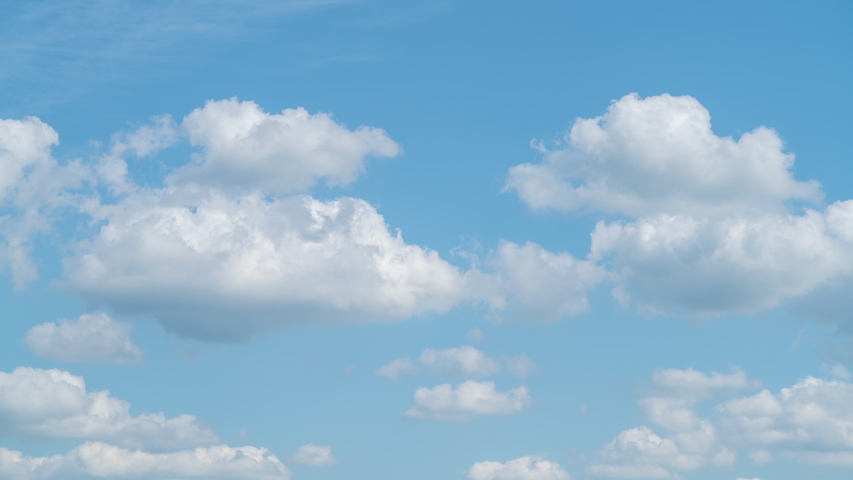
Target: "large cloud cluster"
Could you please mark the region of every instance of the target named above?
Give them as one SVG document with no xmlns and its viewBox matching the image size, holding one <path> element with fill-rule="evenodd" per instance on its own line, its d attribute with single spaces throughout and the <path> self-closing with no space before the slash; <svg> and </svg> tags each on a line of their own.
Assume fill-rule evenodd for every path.
<svg viewBox="0 0 853 480">
<path fill-rule="evenodd" d="M 173 480 L 197 478 L 215 479 L 288 480 L 291 472 L 268 450 L 248 446 L 236 448 L 218 444 L 220 439 L 211 429 L 192 415 L 183 414 L 170 419 L 161 413 L 131 416 L 129 403 L 111 396 L 108 391 L 88 391 L 83 378 L 62 370 L 19 367 L 10 373 L 0 372 L 0 437 L 13 436 L 23 440 L 77 439 L 85 442 L 69 452 L 48 457 L 29 457 L 18 451 L 0 448 L 0 477 L 21 480 L 114 478 L 136 478 Z"/>
<path fill-rule="evenodd" d="M 794 158 L 776 132 L 763 126 L 736 139 L 717 136 L 711 129 L 710 114 L 694 97 L 665 95 L 643 98 L 633 94 L 614 101 L 603 116 L 577 120 L 565 138 L 566 148 L 545 150 L 543 163 L 519 165 L 510 170 L 507 187 L 534 209 L 577 210 L 622 216 L 623 220 L 601 220 L 592 233 L 589 259 L 618 273 L 629 285 L 618 290 L 624 304 L 630 290 L 646 311 L 685 311 L 705 315 L 755 311 L 778 306 L 791 298 L 806 302 L 824 286 L 845 284 L 853 272 L 853 201 L 836 202 L 823 209 L 802 207 L 822 200 L 820 185 L 814 181 L 797 181 L 792 174 Z"/>
</svg>

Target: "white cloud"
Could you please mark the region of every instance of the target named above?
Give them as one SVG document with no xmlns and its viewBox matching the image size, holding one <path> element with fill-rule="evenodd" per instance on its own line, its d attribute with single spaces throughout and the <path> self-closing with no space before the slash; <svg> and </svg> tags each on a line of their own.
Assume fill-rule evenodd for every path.
<svg viewBox="0 0 853 480">
<path fill-rule="evenodd" d="M 494 382 L 485 382 L 467 381 L 454 388 L 448 383 L 431 388 L 421 387 L 415 393 L 414 398 L 416 406 L 403 413 L 406 417 L 418 419 L 431 419 L 449 421 L 466 421 L 471 419 L 475 416 L 496 415 L 514 415 L 530 407 L 531 401 L 527 388 L 522 386 L 503 393 L 496 391 Z"/>
<path fill-rule="evenodd" d="M 325 466 L 338 463 L 338 460 L 334 457 L 330 446 L 320 446 L 309 443 L 300 447 L 291 457 L 291 461 L 297 464 L 317 466 Z"/>
<path fill-rule="evenodd" d="M 853 384 L 842 380 L 830 381 L 807 377 L 789 388 L 784 388 L 776 395 L 765 389 L 756 395 L 730 400 L 717 407 L 723 425 L 728 431 L 733 440 L 742 445 L 761 448 L 812 463 L 822 463 L 851 465 L 853 458 L 853 404 L 849 401 L 853 396 Z"/>
<path fill-rule="evenodd" d="M 801 301 L 801 310 L 832 320 L 849 309 L 848 292 L 853 281 L 853 201 L 837 202 L 822 210 L 796 210 L 797 202 L 821 200 L 823 194 L 817 181 L 796 181 L 792 173 L 794 159 L 776 132 L 762 126 L 736 139 L 713 134 L 709 113 L 695 98 L 664 95 L 642 98 L 633 93 L 613 102 L 602 117 L 577 120 L 565 139 L 566 146 L 544 151 L 543 163 L 520 165 L 511 169 L 506 188 L 514 191 L 533 208 L 550 208 L 624 215 L 624 220 L 599 222 L 592 234 L 591 252 L 587 260 L 618 274 L 624 283 L 615 287 L 614 294 L 626 307 L 635 298 L 638 310 L 659 313 L 685 311 L 705 316 L 774 308 L 789 300 Z"/>
<path fill-rule="evenodd" d="M 505 372 L 522 377 L 530 375 L 535 368 L 535 364 L 524 353 L 512 358 L 502 357 L 490 357 L 481 351 L 468 345 L 457 348 L 450 348 L 441 350 L 425 349 L 415 363 L 410 357 L 395 360 L 377 370 L 377 374 L 393 380 L 398 380 L 406 376 L 419 374 L 423 368 L 433 375 L 455 375 L 469 377 L 481 377 L 493 375 Z"/>
<path fill-rule="evenodd" d="M 623 431 L 601 452 L 602 462 L 591 466 L 586 470 L 593 475 L 611 478 L 679 478 L 679 472 L 691 471 L 709 467 L 721 468 L 730 466 L 734 463 L 735 455 L 729 448 L 716 446 L 716 432 L 710 424 L 703 421 L 697 430 L 663 438 L 655 434 L 650 428 L 643 426 Z"/>
<path fill-rule="evenodd" d="M 101 157 L 95 167 L 97 173 L 100 179 L 106 183 L 114 194 L 125 194 L 138 188 L 133 182 L 128 173 L 128 166 L 124 157 L 131 154 L 138 158 L 152 156 L 162 150 L 174 145 L 178 139 L 178 126 L 170 115 L 161 115 L 152 118 L 151 124 L 143 125 L 132 131 L 115 133 L 112 137 L 112 144 L 108 152 Z"/>
<path fill-rule="evenodd" d="M 824 213 L 810 210 L 799 216 L 784 213 L 751 218 L 735 216 L 717 219 L 677 216 L 663 214 L 639 219 L 633 222 L 599 223 L 592 235 L 592 258 L 605 261 L 631 280 L 635 290 L 643 300 L 664 308 L 684 308 L 694 312 L 713 315 L 734 311 L 746 312 L 778 306 L 785 299 L 805 296 L 838 275 L 849 275 L 853 269 L 853 259 L 850 254 L 853 228 L 853 201 L 833 203 Z"/>
<path fill-rule="evenodd" d="M 392 235 L 380 214 L 365 201 L 346 197 L 327 203 L 305 196 L 267 200 L 255 194 L 234 198 L 211 191 L 195 191 L 191 189 L 132 196 L 116 207 L 104 208 L 107 222 L 93 239 L 79 244 L 74 254 L 64 259 L 65 286 L 95 305 L 109 305 L 115 312 L 153 314 L 166 328 L 181 335 L 225 341 L 239 341 L 264 330 L 280 325 L 316 322 L 394 321 L 433 311 L 443 312 L 459 303 L 465 293 L 462 274 L 433 251 L 405 243 L 400 235 Z"/>
<path fill-rule="evenodd" d="M 477 328 L 473 328 L 465 335 L 470 341 L 475 342 L 481 343 L 485 341 L 485 335 L 481 329 Z"/>
<path fill-rule="evenodd" d="M 661 213 L 695 215 L 730 213 L 782 211 L 784 202 L 794 199 L 816 200 L 822 196 L 817 182 L 797 182 L 790 173 L 795 158 L 784 150 L 784 144 L 775 131 L 761 127 L 738 138 L 716 136 L 711 129 L 710 114 L 696 99 L 688 96 L 673 97 L 667 94 L 644 98 L 631 94 L 613 102 L 604 115 L 590 119 L 578 119 L 566 136 L 567 149 L 550 151 L 540 147 L 546 157 L 540 165 L 524 164 L 511 169 L 506 188 L 515 190 L 531 208 L 554 208 L 566 211 L 581 209 L 638 216 Z"/>
<path fill-rule="evenodd" d="M 492 461 L 476 462 L 466 473 L 468 480 L 571 480 L 571 476 L 557 463 L 551 462 L 536 456 L 526 456 L 503 463 Z"/>
<path fill-rule="evenodd" d="M 161 413 L 130 416 L 130 403 L 110 396 L 108 391 L 87 391 L 84 379 L 64 371 L 54 369 L 48 370 L 20 366 L 11 373 L 0 372 L 0 435 L 11 435 L 26 439 L 79 439 L 111 441 L 126 447 L 162 450 L 191 447 L 215 443 L 218 439 L 214 432 L 191 415 L 181 415 L 168 419 Z"/>
<path fill-rule="evenodd" d="M 411 358 L 406 358 L 396 359 L 376 370 L 376 374 L 387 378 L 391 380 L 398 380 L 406 376 L 417 374 L 419 370 L 413 363 Z"/>
<path fill-rule="evenodd" d="M 192 145 L 202 147 L 203 153 L 196 158 L 196 163 L 178 170 L 171 179 L 176 182 L 189 182 L 228 188 L 249 190 L 260 189 L 265 192 L 278 194 L 304 191 L 323 178 L 328 185 L 344 185 L 353 182 L 363 170 L 366 156 L 393 157 L 400 153 L 400 147 L 380 128 L 364 127 L 351 131 L 333 121 L 330 115 L 321 113 L 311 115 L 303 108 L 283 110 L 280 114 L 266 114 L 255 102 L 232 100 L 208 101 L 203 108 L 196 109 L 184 119 L 182 126 Z"/>
<path fill-rule="evenodd" d="M 120 364 L 138 362 L 142 357 L 142 352 L 130 339 L 132 324 L 124 322 L 117 322 L 103 312 L 97 312 L 90 314 L 83 314 L 76 320 L 60 319 L 58 323 L 49 322 L 35 326 L 28 331 L 24 340 L 28 347 L 37 355 L 47 358 L 53 358 L 71 362 L 106 362 Z"/>
<path fill-rule="evenodd" d="M 590 261 L 580 260 L 567 253 L 547 251 L 537 244 L 529 242 L 522 246 L 502 240 L 488 262 L 494 271 L 485 277 L 477 277 L 480 281 L 477 296 L 486 300 L 495 315 L 499 317 L 539 323 L 551 323 L 565 316 L 578 315 L 589 310 L 588 291 L 610 277 L 607 272 Z"/>
<path fill-rule="evenodd" d="M 37 268 L 30 257 L 30 244 L 34 235 L 50 231 L 51 214 L 55 209 L 73 204 L 72 200 L 65 190 L 80 188 L 88 175 L 87 170 L 77 160 L 61 166 L 51 155 L 52 148 L 60 142 L 56 131 L 36 117 L 28 117 L 22 120 L 0 119 L 0 206 L 5 210 L 0 219 L 0 268 L 10 267 L 15 289 L 21 289 L 38 278 Z"/>
<path fill-rule="evenodd" d="M 716 427 L 708 420 L 701 418 L 693 409 L 693 405 L 716 390 L 734 390 L 759 387 L 759 383 L 748 380 L 744 372 L 737 368 L 732 374 L 704 373 L 690 368 L 686 370 L 670 369 L 657 369 L 651 377 L 652 384 L 662 391 L 663 395 L 641 398 L 637 402 L 649 422 L 664 428 L 670 435 L 660 436 L 647 426 L 641 426 L 623 431 L 600 452 L 600 462 L 588 467 L 588 472 L 596 476 L 616 478 L 680 478 L 680 473 L 708 468 L 721 468 L 731 466 L 735 460 L 735 454 L 733 450 L 721 444 Z"/>
<path fill-rule="evenodd" d="M 99 442 L 88 442 L 63 455 L 56 455 L 49 457 L 27 457 L 20 452 L 0 447 L 0 477 L 15 480 L 28 480 L 118 478 L 137 478 L 149 480 L 178 480 L 203 478 L 213 480 L 289 480 L 290 472 L 278 459 L 267 450 L 253 447 L 232 447 L 221 445 L 169 453 L 150 453 L 142 451 L 134 451 Z"/>
</svg>

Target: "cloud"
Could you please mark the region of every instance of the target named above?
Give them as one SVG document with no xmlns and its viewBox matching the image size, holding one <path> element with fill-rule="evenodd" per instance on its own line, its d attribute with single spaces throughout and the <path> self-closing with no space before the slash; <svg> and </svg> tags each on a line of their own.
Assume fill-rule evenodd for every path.
<svg viewBox="0 0 853 480">
<path fill-rule="evenodd" d="M 115 442 L 124 447 L 163 450 L 191 447 L 216 443 L 219 439 L 211 429 L 204 425 L 192 415 L 182 415 L 168 419 L 161 413 L 130 416 L 130 403 L 110 396 L 108 391 L 87 391 L 84 379 L 65 371 L 55 369 L 45 370 L 27 367 L 19 367 L 10 373 L 0 372 L 0 435 L 13 436 L 24 439 L 83 439 Z"/>
<path fill-rule="evenodd" d="M 496 392 L 494 382 L 486 382 L 466 381 L 454 389 L 449 383 L 430 388 L 422 387 L 415 392 L 414 398 L 416 406 L 403 413 L 407 418 L 422 419 L 432 419 L 446 421 L 468 421 L 475 416 L 496 415 L 514 415 L 530 407 L 531 401 L 527 388 L 523 386 L 513 389 L 505 393 Z"/>
<path fill-rule="evenodd" d="M 608 279 L 609 275 L 604 269 L 587 260 L 580 260 L 565 252 L 553 253 L 532 242 L 521 245 L 502 240 L 495 251 L 491 254 L 489 264 L 492 269 L 489 274 L 478 278 L 480 291 L 475 295 L 486 300 L 496 317 L 539 323 L 552 323 L 566 316 L 573 316 L 589 311 L 588 291 Z"/>
<path fill-rule="evenodd" d="M 476 462 L 466 473 L 468 480 L 571 480 L 571 476 L 557 463 L 551 462 L 537 456 L 526 456 L 503 463 L 492 461 Z"/>
<path fill-rule="evenodd" d="M 320 446 L 309 443 L 300 447 L 291 457 L 291 462 L 298 464 L 316 466 L 324 466 L 336 464 L 339 461 L 332 455 L 332 448 L 329 446 Z"/>
<path fill-rule="evenodd" d="M 402 150 L 383 130 L 371 127 L 361 127 L 352 131 L 334 122 L 329 114 L 310 114 L 304 109 L 285 109 L 279 114 L 266 114 L 256 103 L 233 98 L 228 100 L 208 101 L 203 108 L 195 110 L 184 119 L 182 126 L 192 145 L 202 147 L 203 152 L 197 156 L 195 163 L 177 170 L 171 177 L 172 182 L 189 182 L 231 189 L 251 190 L 258 189 L 275 195 L 304 191 L 321 179 L 331 186 L 350 184 L 364 169 L 366 156 L 394 157 Z"/>
<path fill-rule="evenodd" d="M 130 339 L 132 324 L 124 322 L 117 322 L 103 312 L 96 312 L 91 314 L 83 314 L 76 320 L 60 319 L 58 323 L 49 322 L 35 326 L 28 331 L 24 341 L 33 353 L 42 357 L 59 359 L 69 362 L 103 362 L 119 364 L 132 363 L 141 361 L 143 353 Z"/>
<path fill-rule="evenodd" d="M 137 194 L 116 207 L 106 210 L 107 222 L 93 239 L 79 244 L 73 254 L 64 259 L 65 287 L 86 299 L 91 305 L 107 305 L 119 313 L 154 315 L 168 330 L 185 336 L 223 341 L 240 341 L 275 326 L 317 322 L 334 323 L 399 320 L 433 311 L 443 312 L 456 305 L 464 295 L 463 275 L 433 251 L 405 243 L 400 234 L 392 235 L 382 217 L 366 201 L 346 197 L 326 203 L 304 195 L 268 200 L 255 193 L 234 198 L 214 191 L 177 191 Z"/>
<path fill-rule="evenodd" d="M 536 366 L 524 353 L 513 358 L 501 357 L 489 357 L 481 351 L 471 346 L 462 347 L 439 350 L 425 349 L 415 363 L 409 358 L 397 359 L 377 370 L 377 374 L 393 380 L 397 380 L 403 377 L 420 373 L 421 369 L 417 365 L 434 375 L 456 375 L 468 377 L 483 377 L 506 372 L 522 377 L 528 376 Z"/>
<path fill-rule="evenodd" d="M 481 329 L 477 328 L 474 328 L 467 332 L 466 336 L 470 341 L 480 343 L 485 342 L 485 335 Z"/>
<path fill-rule="evenodd" d="M 600 220 L 591 236 L 591 250 L 587 260 L 595 267 L 603 267 L 621 280 L 613 293 L 625 307 L 635 299 L 639 311 L 664 313 L 684 311 L 704 316 L 754 312 L 797 301 L 799 311 L 844 324 L 850 323 L 838 313 L 848 310 L 853 267 L 853 201 L 838 201 L 823 209 L 800 208 L 804 203 L 822 200 L 821 185 L 815 181 L 799 181 L 793 177 L 794 155 L 786 151 L 783 141 L 774 130 L 762 126 L 735 139 L 717 136 L 711 129 L 710 114 L 694 97 L 664 95 L 642 98 L 633 93 L 613 102 L 601 117 L 577 120 L 564 140 L 566 144 L 551 151 L 539 145 L 544 157 L 540 164 L 522 164 L 511 169 L 505 190 L 514 190 L 530 207 L 621 215 L 622 220 Z"/>
<path fill-rule="evenodd" d="M 716 407 L 724 427 L 735 442 L 742 445 L 767 450 L 767 458 L 773 452 L 809 463 L 844 465 L 853 465 L 853 407 L 849 400 L 853 395 L 853 384 L 843 380 L 830 381 L 808 377 L 774 395 L 766 389 L 755 395 L 729 400 Z"/>
<path fill-rule="evenodd" d="M 690 368 L 686 370 L 670 369 L 657 369 L 651 377 L 652 384 L 663 392 L 661 396 L 652 396 L 639 399 L 638 404 L 648 421 L 665 429 L 670 434 L 662 437 L 645 425 L 625 430 L 620 433 L 599 452 L 599 461 L 587 469 L 590 474 L 601 477 L 616 478 L 680 478 L 680 473 L 709 468 L 724 468 L 732 465 L 736 457 L 732 449 L 721 444 L 717 429 L 709 420 L 701 418 L 693 409 L 694 404 L 716 390 L 736 390 L 761 386 L 757 382 L 748 380 L 743 371 L 737 368 L 732 374 L 721 374 L 714 372 L 709 375 Z"/>
<path fill-rule="evenodd" d="M 392 362 L 377 369 L 375 373 L 380 376 L 386 377 L 391 380 L 398 380 L 407 376 L 419 373 L 419 369 L 415 366 L 410 358 L 400 358 L 392 361 Z"/>
<path fill-rule="evenodd" d="M 580 209 L 637 216 L 661 213 L 688 215 L 777 211 L 784 211 L 784 202 L 797 199 L 814 200 L 822 198 L 818 182 L 797 182 L 791 173 L 795 156 L 784 151 L 784 144 L 774 130 L 760 127 L 736 139 L 716 136 L 711 129 L 711 115 L 694 97 L 664 95 L 643 98 L 630 94 L 612 103 L 604 115 L 589 119 L 577 119 L 565 138 L 566 149 L 550 151 L 540 147 L 545 159 L 540 165 L 524 164 L 511 168 L 505 189 L 517 191 L 522 200 L 535 209 L 550 208 L 567 211 Z"/>
<path fill-rule="evenodd" d="M 290 472 L 278 459 L 267 450 L 253 447 L 232 447 L 221 445 L 169 453 L 153 453 L 129 450 L 100 442 L 86 442 L 64 455 L 56 455 L 49 457 L 27 457 L 20 452 L 0 447 L 0 477 L 21 480 L 120 478 L 137 478 L 149 480 L 179 480 L 203 478 L 213 480 L 290 480 Z"/>
<path fill-rule="evenodd" d="M 804 215 L 777 214 L 750 218 L 737 216 L 714 219 L 663 214 L 639 219 L 633 222 L 599 222 L 592 234 L 592 258 L 606 262 L 631 280 L 634 289 L 640 298 L 662 308 L 684 308 L 692 312 L 709 315 L 731 312 L 749 312 L 775 307 L 787 299 L 805 296 L 834 278 L 850 275 L 853 262 L 850 256 L 853 227 L 853 201 L 835 203 L 822 212 L 807 210 Z"/>
<path fill-rule="evenodd" d="M 49 232 L 51 223 L 51 212 L 74 203 L 65 190 L 80 188 L 89 175 L 87 171 L 77 160 L 61 166 L 52 156 L 52 148 L 59 144 L 59 137 L 56 131 L 36 117 L 27 117 L 22 120 L 0 119 L 0 208 L 4 209 L 0 220 L 0 268 L 10 267 L 15 289 L 21 289 L 39 278 L 36 267 L 30 256 L 31 241 L 35 234 Z"/>
</svg>

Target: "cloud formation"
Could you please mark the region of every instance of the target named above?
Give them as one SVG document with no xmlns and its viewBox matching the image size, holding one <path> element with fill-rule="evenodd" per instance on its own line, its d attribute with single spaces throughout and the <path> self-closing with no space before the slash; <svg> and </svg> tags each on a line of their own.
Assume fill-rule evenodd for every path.
<svg viewBox="0 0 853 480">
<path fill-rule="evenodd" d="M 278 459 L 267 450 L 253 447 L 232 447 L 221 445 L 168 453 L 152 453 L 135 450 L 130 450 L 99 442 L 86 442 L 64 455 L 56 455 L 49 457 L 26 457 L 20 452 L 0 447 L 0 477 L 18 480 L 29 480 L 126 478 L 152 480 L 185 480 L 202 478 L 213 480 L 290 480 L 290 472 Z"/>
<path fill-rule="evenodd" d="M 182 126 L 191 144 L 202 148 L 202 153 L 197 155 L 194 163 L 178 170 L 170 177 L 173 182 L 187 182 L 238 190 L 259 190 L 272 194 L 287 194 L 306 190 L 322 179 L 330 186 L 343 185 L 353 182 L 364 169 L 366 156 L 394 157 L 402 150 L 382 129 L 364 126 L 352 131 L 333 121 L 330 115 L 322 113 L 311 114 L 302 108 L 284 110 L 279 114 L 267 114 L 255 102 L 232 100 L 208 101 L 203 108 L 196 109 L 183 120 Z"/>
<path fill-rule="evenodd" d="M 23 439 L 78 439 L 114 442 L 126 448 L 146 448 L 160 451 L 214 444 L 219 441 L 215 433 L 194 416 L 186 414 L 167 419 L 162 413 L 146 413 L 135 416 L 129 415 L 130 403 L 110 396 L 108 391 L 87 391 L 84 379 L 65 371 L 55 369 L 45 370 L 27 367 L 19 367 L 10 373 L 0 372 L 0 436 L 13 436 Z"/>
<path fill-rule="evenodd" d="M 511 168 L 506 188 L 517 192 L 522 200 L 535 209 L 552 208 L 564 211 L 583 210 L 622 214 L 635 217 L 660 213 L 687 215 L 782 211 L 784 202 L 797 199 L 814 200 L 822 198 L 818 182 L 798 182 L 791 173 L 795 156 L 784 151 L 784 143 L 774 130 L 760 127 L 736 139 L 718 136 L 712 131 L 710 113 L 694 97 L 663 95 L 644 98 L 630 94 L 612 103 L 603 116 L 589 119 L 577 119 L 565 138 L 566 148 L 552 151 L 541 148 L 545 158 L 540 165 L 524 164 Z"/>
<path fill-rule="evenodd" d="M 118 364 L 135 363 L 142 359 L 143 353 L 131 340 L 130 335 L 132 324 L 114 320 L 104 312 L 95 312 L 90 314 L 83 314 L 76 320 L 61 319 L 57 322 L 49 322 L 35 326 L 27 332 L 24 341 L 30 350 L 41 357 L 58 359 L 69 362 L 104 362 Z"/>
<path fill-rule="evenodd" d="M 291 457 L 290 461 L 297 464 L 316 466 L 326 466 L 338 463 L 332 452 L 331 446 L 320 446 L 309 443 L 300 447 Z"/>
<path fill-rule="evenodd" d="M 540 146 L 544 161 L 511 168 L 505 189 L 515 191 L 531 208 L 619 215 L 624 219 L 599 221 L 591 235 L 591 251 L 586 261 L 615 273 L 622 281 L 614 293 L 624 306 L 634 302 L 645 312 L 686 312 L 706 316 L 771 309 L 795 299 L 809 305 L 824 304 L 818 314 L 831 319 L 833 310 L 845 309 L 853 269 L 853 201 L 838 201 L 821 210 L 801 207 L 822 200 L 821 185 L 815 181 L 799 181 L 793 177 L 794 155 L 786 151 L 781 137 L 772 129 L 761 127 L 735 138 L 718 136 L 712 131 L 710 114 L 694 97 L 665 95 L 642 98 L 633 93 L 613 102 L 601 117 L 577 120 L 564 139 L 566 145 L 550 150 Z M 840 289 L 829 301 L 819 301 L 826 289 Z"/>
<path fill-rule="evenodd" d="M 414 394 L 415 406 L 404 412 L 404 416 L 415 419 L 431 419 L 445 421 L 467 421 L 476 416 L 501 415 L 513 415 L 528 409 L 532 402 L 526 387 L 522 386 L 510 390 L 504 393 L 496 392 L 494 382 L 485 382 L 467 381 L 454 388 L 448 383 L 431 388 L 421 387 Z"/>
<path fill-rule="evenodd" d="M 414 361 L 409 358 L 397 359 L 377 370 L 376 374 L 393 380 L 397 380 L 406 376 L 418 374 L 423 369 L 434 375 L 456 375 L 468 377 L 481 377 L 493 375 L 505 372 L 522 377 L 529 375 L 536 366 L 524 353 L 513 358 L 503 357 L 490 357 L 474 347 L 468 345 L 457 348 L 450 348 L 441 350 L 425 349 L 418 359 Z"/>
<path fill-rule="evenodd" d="M 185 336 L 223 341 L 240 341 L 274 326 L 315 322 L 331 323 L 399 320 L 433 311 L 443 312 L 456 305 L 464 295 L 463 274 L 433 251 L 405 243 L 400 235 L 392 235 L 382 217 L 366 201 L 346 197 L 326 202 L 305 196 L 286 197 L 269 201 L 256 193 L 234 198 L 214 191 L 192 192 L 188 200 L 184 191 L 139 195 L 110 211 L 107 223 L 93 239 L 79 244 L 74 254 L 64 259 L 65 287 L 96 305 L 108 305 L 118 313 L 152 314 L 169 330 Z"/>
<path fill-rule="evenodd" d="M 503 463 L 492 461 L 476 462 L 466 473 L 468 480 L 569 480 L 573 478 L 557 463 L 551 462 L 537 456 L 526 456 Z"/>
</svg>

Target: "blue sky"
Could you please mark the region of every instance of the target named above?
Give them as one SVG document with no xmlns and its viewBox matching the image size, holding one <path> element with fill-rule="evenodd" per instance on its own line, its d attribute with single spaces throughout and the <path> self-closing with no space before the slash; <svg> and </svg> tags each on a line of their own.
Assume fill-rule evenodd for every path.
<svg viewBox="0 0 853 480">
<path fill-rule="evenodd" d="M 345 479 L 590 480 L 604 478 L 764 479 L 848 479 L 853 464 L 853 392 L 850 300 L 853 278 L 853 196 L 849 155 L 852 9 L 846 2 L 551 2 L 229 1 L 64 1 L 3 2 L 0 20 L 0 479 Z"/>
</svg>

